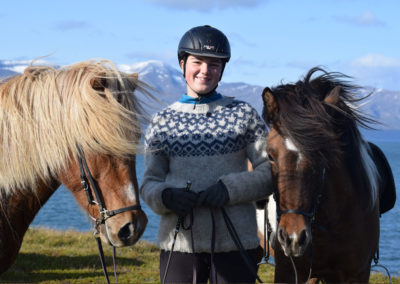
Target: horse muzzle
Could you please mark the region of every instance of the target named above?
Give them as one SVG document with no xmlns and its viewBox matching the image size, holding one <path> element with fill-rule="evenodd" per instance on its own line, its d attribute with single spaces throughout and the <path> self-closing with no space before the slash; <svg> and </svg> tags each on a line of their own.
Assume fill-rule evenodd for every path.
<svg viewBox="0 0 400 284">
<path fill-rule="evenodd" d="M 120 216 L 107 219 L 104 224 L 99 226 L 100 236 L 103 242 L 111 245 L 117 247 L 132 246 L 139 240 L 143 233 L 146 227 L 148 220 L 146 214 L 141 210 L 131 213 L 128 212 Z M 128 215 L 128 219 L 124 218 L 124 216 Z"/>
<path fill-rule="evenodd" d="M 304 219 L 304 217 L 296 214 L 288 214 L 284 216 L 283 215 L 277 231 L 277 238 L 282 248 L 285 255 L 289 257 L 299 257 L 303 255 L 308 246 L 311 242 L 311 232 L 310 227 Z M 295 218 L 297 220 L 291 220 Z"/>
</svg>

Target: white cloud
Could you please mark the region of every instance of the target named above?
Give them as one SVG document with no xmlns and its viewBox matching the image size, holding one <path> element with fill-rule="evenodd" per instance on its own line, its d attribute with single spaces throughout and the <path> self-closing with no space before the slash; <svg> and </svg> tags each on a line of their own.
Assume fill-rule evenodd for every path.
<svg viewBox="0 0 400 284">
<path fill-rule="evenodd" d="M 181 10 L 194 10 L 198 11 L 203 12 L 209 11 L 215 9 L 222 10 L 232 8 L 250 8 L 266 2 L 265 0 L 199 0 L 145 0 L 141 0 L 144 2 L 151 2 L 155 4 L 169 8 Z"/>
<path fill-rule="evenodd" d="M 364 86 L 370 86 L 376 88 L 380 88 L 392 90 L 400 90 L 400 80 L 397 78 L 400 78 L 400 59 L 386 56 L 378 54 L 369 54 L 362 57 L 355 59 L 348 63 L 347 67 L 345 67 L 347 73 L 353 77 Z"/>
<path fill-rule="evenodd" d="M 369 27 L 372 26 L 384 26 L 385 24 L 384 22 L 379 19 L 370 11 L 366 11 L 360 15 L 352 17 L 346 16 L 339 16 L 333 17 L 341 22 L 343 22 L 343 21 L 353 25 Z"/>
<path fill-rule="evenodd" d="M 378 19 L 373 13 L 369 11 L 365 11 L 364 13 L 359 16 L 355 19 L 358 24 L 363 25 L 383 25 L 383 22 Z"/>
<path fill-rule="evenodd" d="M 46 65 L 55 66 L 54 64 L 50 64 L 50 63 L 42 59 L 36 59 L 34 60 L 0 60 L 0 69 L 10 70 L 19 73 L 23 73 L 26 67 L 30 66 L 31 65 Z"/>
<path fill-rule="evenodd" d="M 362 67 L 373 68 L 377 68 L 384 67 L 382 68 L 390 67 L 388 68 L 395 67 L 399 68 L 400 66 L 400 59 L 386 56 L 378 54 L 369 54 L 363 57 L 359 58 L 358 58 L 352 61 L 351 64 L 353 67 L 357 67 L 362 68 Z"/>
</svg>

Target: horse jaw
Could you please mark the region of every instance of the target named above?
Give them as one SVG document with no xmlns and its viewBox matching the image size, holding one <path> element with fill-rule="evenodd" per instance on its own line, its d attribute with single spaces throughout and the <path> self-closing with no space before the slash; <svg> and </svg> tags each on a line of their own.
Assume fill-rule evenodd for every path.
<svg viewBox="0 0 400 284">
<path fill-rule="evenodd" d="M 104 155 L 86 156 L 90 168 L 98 186 L 99 192 L 103 199 L 105 208 L 111 211 L 135 205 L 139 202 L 135 197 L 135 191 L 137 187 L 136 174 L 134 167 L 130 168 L 126 163 L 119 159 L 115 159 L 111 161 L 109 157 Z M 147 215 L 141 210 L 133 210 L 117 214 L 107 218 L 103 224 L 96 226 L 101 240 L 105 243 L 118 247 L 134 245 L 142 235 L 147 224 Z M 99 218 L 100 212 L 98 206 L 93 204 L 87 206 L 88 200 L 81 186 L 79 171 L 79 167 L 76 161 L 72 159 L 67 172 L 60 173 L 60 179 L 71 192 L 80 206 L 87 209 L 87 213 L 93 220 Z M 93 192 L 91 196 L 96 196 Z"/>
</svg>

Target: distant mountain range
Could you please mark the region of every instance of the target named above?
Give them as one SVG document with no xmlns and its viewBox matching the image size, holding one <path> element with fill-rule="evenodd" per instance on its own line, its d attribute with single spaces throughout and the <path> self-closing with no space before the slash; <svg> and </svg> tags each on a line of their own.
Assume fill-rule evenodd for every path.
<svg viewBox="0 0 400 284">
<path fill-rule="evenodd" d="M 163 102 L 162 104 L 149 103 L 147 109 L 152 113 L 177 100 L 185 91 L 185 83 L 181 73 L 178 69 L 159 61 L 149 61 L 129 65 L 123 64 L 117 66 L 122 71 L 130 73 L 139 73 L 139 79 L 145 82 L 158 91 L 155 94 L 159 100 Z M 382 123 L 381 129 L 400 129 L 400 91 L 393 91 L 378 89 L 367 99 L 367 103 L 362 106 L 363 110 Z M 221 82 L 217 90 L 224 95 L 237 97 L 235 98 L 246 101 L 253 105 L 261 114 L 263 102 L 262 104 L 261 93 L 265 86 L 252 85 L 240 82 L 232 83 Z M 5 61 L 0 61 L 0 78 L 12 76 L 19 73 L 17 71 L 21 70 L 21 64 L 15 63 L 10 63 L 4 64 Z M 373 92 L 372 88 L 367 87 L 362 91 L 366 94 Z M 299 74 L 300 77 L 305 74 Z"/>
<path fill-rule="evenodd" d="M 10 70 L 4 69 L 0 69 L 0 78 L 4 78 L 16 75 L 19 73 Z"/>
<path fill-rule="evenodd" d="M 168 104 L 175 101 L 186 91 L 184 80 L 181 71 L 159 61 L 149 61 L 130 65 L 121 65 L 120 70 L 127 72 L 135 72 L 139 73 L 139 78 L 160 91 L 159 99 Z M 372 95 L 367 99 L 365 105 L 362 106 L 365 112 L 373 116 L 378 121 L 382 123 L 381 129 L 400 129 L 400 91 L 391 91 L 379 89 L 374 91 Z M 265 86 L 252 85 L 241 82 L 233 83 L 227 83 L 221 82 L 217 90 L 221 93 L 228 96 L 233 96 L 241 100 L 247 101 L 257 109 L 261 113 L 263 105 L 261 94 Z M 362 93 L 366 95 L 372 92 L 372 88 L 366 87 Z M 300 77 L 305 74 L 299 74 Z"/>
</svg>

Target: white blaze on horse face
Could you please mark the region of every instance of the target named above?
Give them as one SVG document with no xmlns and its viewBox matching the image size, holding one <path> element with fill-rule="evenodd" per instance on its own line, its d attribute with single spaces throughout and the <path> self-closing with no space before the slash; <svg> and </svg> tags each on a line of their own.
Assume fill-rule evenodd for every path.
<svg viewBox="0 0 400 284">
<path fill-rule="evenodd" d="M 136 201 L 135 189 L 132 183 L 129 183 L 124 189 L 124 190 L 126 193 L 128 199 L 132 201 Z"/>
<path fill-rule="evenodd" d="M 303 157 L 303 156 L 300 152 L 299 150 L 289 138 L 286 138 L 285 141 L 285 145 L 287 149 L 288 150 L 294 152 L 296 152 L 298 155 L 297 164 L 299 164 Z"/>
</svg>

